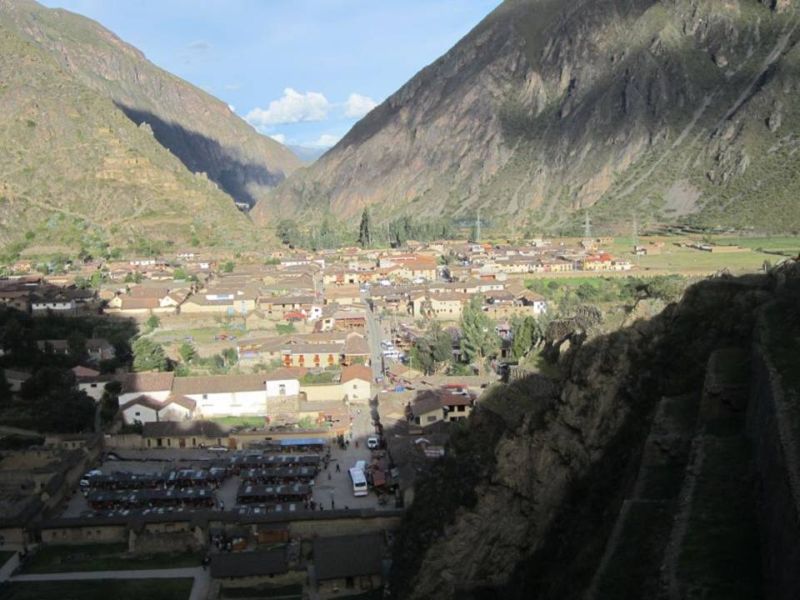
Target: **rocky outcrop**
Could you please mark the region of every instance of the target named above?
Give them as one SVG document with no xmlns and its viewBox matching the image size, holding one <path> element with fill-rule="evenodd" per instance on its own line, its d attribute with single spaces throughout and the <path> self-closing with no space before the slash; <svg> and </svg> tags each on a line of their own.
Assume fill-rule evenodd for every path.
<svg viewBox="0 0 800 600">
<path fill-rule="evenodd" d="M 485 399 L 466 433 L 462 433 L 435 473 L 436 484 L 421 482 L 398 541 L 394 559 L 394 590 L 402 598 L 584 598 L 681 596 L 688 588 L 722 593 L 737 586 L 724 559 L 705 556 L 686 561 L 683 548 L 713 547 L 713 539 L 725 539 L 731 564 L 745 561 L 739 569 L 739 589 L 760 589 L 758 541 L 745 541 L 745 518 L 755 532 L 754 483 L 743 423 L 747 371 L 739 364 L 746 353 L 728 348 L 750 348 L 759 313 L 778 297 L 800 306 L 800 269 L 795 264 L 767 275 L 738 278 L 723 276 L 693 285 L 678 304 L 670 305 L 658 316 L 570 349 L 560 364 L 565 375 L 557 398 L 524 397 L 524 380 Z M 785 554 L 781 569 L 790 566 L 799 539 L 788 534 L 779 541 L 763 540 L 766 556 Z M 772 445 L 775 439 L 768 427 L 756 427 L 755 436 Z M 768 461 L 785 475 L 794 471 L 793 464 Z M 671 535 L 675 517 L 683 513 L 683 530 Z M 685 488 L 686 472 L 695 473 L 694 483 Z M 776 497 L 776 502 L 787 510 L 794 505 Z M 781 278 L 788 278 L 796 285 L 779 285 Z M 756 465 L 766 474 L 756 449 Z M 689 499 L 682 510 L 677 498 Z M 468 471 L 470 478 L 451 478 Z M 781 583 L 789 583 L 787 570 Z"/>
<path fill-rule="evenodd" d="M 355 219 L 365 206 L 380 206 L 380 220 L 402 216 L 474 219 L 478 209 L 489 224 L 509 226 L 513 232 L 579 229 L 575 213 L 591 206 L 596 226 L 629 228 L 632 210 L 639 212 L 640 221 L 685 219 L 700 224 L 752 225 L 774 230 L 799 227 L 797 205 L 782 192 L 782 184 L 761 175 L 796 159 L 767 151 L 777 140 L 800 127 L 794 74 L 798 67 L 795 3 L 784 1 L 764 4 L 754 0 L 671 0 L 665 3 L 654 0 L 512 0 L 505 2 L 440 59 L 424 69 L 367 116 L 318 162 L 287 180 L 254 213 L 263 224 L 279 216 L 332 214 Z M 677 181 L 698 190 L 678 214 L 669 203 L 669 192 Z M 755 194 L 768 211 L 754 210 Z M 738 136 L 720 141 L 731 126 Z M 778 101 L 786 107 L 780 114 L 773 111 Z"/>
<path fill-rule="evenodd" d="M 800 396 L 797 389 L 788 388 L 784 379 L 789 374 L 780 372 L 772 358 L 774 333 L 765 314 L 760 320 L 753 349 L 753 382 L 748 413 L 748 432 L 752 441 L 759 478 L 759 514 L 761 525 L 761 544 L 765 550 L 762 555 L 768 598 L 787 600 L 800 597 L 800 572 L 797 567 L 800 561 Z"/>
</svg>

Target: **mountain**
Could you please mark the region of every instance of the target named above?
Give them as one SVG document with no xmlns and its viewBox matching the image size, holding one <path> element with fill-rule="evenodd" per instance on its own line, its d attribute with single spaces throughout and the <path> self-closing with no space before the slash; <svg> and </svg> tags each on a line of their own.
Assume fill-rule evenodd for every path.
<svg viewBox="0 0 800 600">
<path fill-rule="evenodd" d="M 89 19 L 58 9 L 47 9 L 30 0 L 0 0 L 0 171 L 0 194 L 3 207 L 0 241 L 20 244 L 38 242 L 73 245 L 84 240 L 114 246 L 147 245 L 146 241 L 210 243 L 239 242 L 253 236 L 251 222 L 233 204 L 252 205 L 301 163 L 290 151 L 273 140 L 258 134 L 224 103 L 148 62 L 143 54 Z"/>
<path fill-rule="evenodd" d="M 327 148 L 323 148 L 306 146 L 290 145 L 288 147 L 303 163 L 313 163 L 329 149 Z"/>
<path fill-rule="evenodd" d="M 286 180 L 256 209 L 254 218 L 265 224 L 274 217 L 327 213 L 352 220 L 366 206 L 378 206 L 382 220 L 404 215 L 425 218 L 441 216 L 473 220 L 478 210 L 493 224 L 507 226 L 512 232 L 576 230 L 586 208 L 598 226 L 628 229 L 635 214 L 640 223 L 684 221 L 705 226 L 751 227 L 771 231 L 800 231 L 798 201 L 800 162 L 800 105 L 797 74 L 800 64 L 797 0 L 507 0 L 458 43 L 361 120 L 320 160 Z"/>
<path fill-rule="evenodd" d="M 587 600 L 725 598 L 789 600 L 800 597 L 800 485 L 800 448 L 797 443 L 800 430 L 800 262 L 790 261 L 768 273 L 737 278 L 721 276 L 699 282 L 652 319 L 636 319 L 635 309 L 625 327 L 608 335 L 589 335 L 576 318 L 559 322 L 557 336 L 546 335 L 545 350 L 553 339 L 571 342 L 558 360 L 558 378 L 552 381 L 536 374 L 486 391 L 468 420 L 453 431 L 444 454 L 414 485 L 414 499 L 393 546 L 392 597 L 401 599 L 518 600 Z"/>
</svg>

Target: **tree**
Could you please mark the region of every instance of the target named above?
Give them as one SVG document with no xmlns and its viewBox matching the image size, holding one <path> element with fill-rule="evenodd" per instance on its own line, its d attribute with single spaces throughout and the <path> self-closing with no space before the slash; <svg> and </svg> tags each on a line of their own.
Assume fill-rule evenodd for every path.
<svg viewBox="0 0 800 600">
<path fill-rule="evenodd" d="M 296 222 L 290 219 L 283 219 L 277 223 L 276 232 L 278 237 L 284 245 L 295 245 L 298 243 L 300 236 L 298 227 Z"/>
<path fill-rule="evenodd" d="M 153 314 L 147 319 L 145 324 L 150 331 L 152 331 L 160 327 L 160 320 L 157 315 Z"/>
<path fill-rule="evenodd" d="M 134 371 L 152 371 L 150 370 L 162 371 L 167 369 L 168 363 L 163 347 L 147 338 L 139 337 L 133 344 L 133 352 L 134 356 L 133 367 Z"/>
<path fill-rule="evenodd" d="M 363 247 L 369 246 L 371 243 L 370 220 L 369 212 L 366 207 L 363 212 L 359 229 L 358 243 Z"/>
<path fill-rule="evenodd" d="M 479 295 L 472 297 L 462 313 L 461 326 L 462 333 L 461 344 L 461 350 L 470 363 L 476 363 L 479 369 L 482 368 L 484 358 L 496 354 L 500 347 L 500 340 L 489 317 L 482 309 L 483 297 Z"/>
<path fill-rule="evenodd" d="M 513 341 L 511 348 L 512 355 L 515 360 L 519 360 L 525 356 L 533 347 L 538 341 L 540 336 L 537 321 L 531 316 L 527 316 L 523 319 L 516 319 L 512 324 Z"/>
<path fill-rule="evenodd" d="M 34 427 L 39 431 L 65 433 L 69 433 L 90 430 L 94 423 L 95 403 L 86 393 L 76 389 L 75 375 L 69 370 L 52 367 L 45 367 L 35 372 L 33 376 L 23 383 L 20 394 L 30 412 Z"/>
<path fill-rule="evenodd" d="M 88 355 L 87 348 L 87 341 L 86 336 L 79 331 L 74 330 L 67 336 L 67 343 L 70 356 L 76 361 L 79 362 L 85 360 Z"/>
<path fill-rule="evenodd" d="M 121 382 L 113 381 L 106 384 L 104 391 L 100 401 L 100 412 L 101 422 L 106 425 L 112 422 L 118 412 L 119 406 L 118 397 L 121 390 Z"/>
<path fill-rule="evenodd" d="M 173 272 L 173 280 L 188 280 L 189 276 L 185 268 L 181 267 L 177 267 Z"/>
<path fill-rule="evenodd" d="M 179 353 L 184 363 L 189 363 L 195 358 L 197 354 L 196 350 L 192 344 L 188 342 L 183 342 L 179 348 Z"/>
<path fill-rule="evenodd" d="M 235 348 L 226 348 L 222 350 L 221 355 L 225 361 L 226 365 L 231 366 L 237 364 L 238 360 L 238 354 Z"/>
<path fill-rule="evenodd" d="M 222 272 L 225 273 L 232 273 L 235 267 L 235 263 L 233 261 L 229 260 L 224 263 L 222 267 Z"/>
</svg>

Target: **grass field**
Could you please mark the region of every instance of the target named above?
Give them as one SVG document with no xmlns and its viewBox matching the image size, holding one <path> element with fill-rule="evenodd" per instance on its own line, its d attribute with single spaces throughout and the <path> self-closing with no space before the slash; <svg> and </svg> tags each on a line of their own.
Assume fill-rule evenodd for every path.
<svg viewBox="0 0 800 600">
<path fill-rule="evenodd" d="M 0 551 L 0 566 L 4 565 L 15 553 L 16 552 L 8 551 Z"/>
<path fill-rule="evenodd" d="M 225 427 L 262 427 L 265 425 L 265 421 L 264 417 L 254 416 L 229 416 L 225 417 L 218 417 L 208 419 Z"/>
<path fill-rule="evenodd" d="M 22 573 L 31 574 L 82 571 L 123 570 L 137 570 L 155 568 L 175 568 L 197 566 L 201 563 L 199 555 L 188 553 L 171 553 L 135 556 L 127 556 L 127 544 L 93 544 L 76 546 L 43 546 L 23 564 Z"/>
<path fill-rule="evenodd" d="M 778 257 L 754 251 L 748 251 L 729 253 L 713 253 L 677 246 L 676 243 L 689 243 L 692 238 L 665 237 L 641 238 L 639 244 L 646 245 L 650 242 L 663 242 L 661 254 L 638 257 L 631 256 L 631 240 L 620 238 L 608 249 L 615 255 L 626 258 L 632 262 L 637 270 L 669 271 L 674 273 L 687 275 L 712 273 L 725 268 L 733 272 L 744 272 L 759 270 L 766 259 L 774 262 Z M 746 246 L 751 249 L 756 246 Z"/>
<path fill-rule="evenodd" d="M 0 589 L 0 600 L 107 600 L 111 598 L 115 600 L 184 600 L 189 598 L 193 583 L 193 579 L 143 579 L 141 580 L 114 580 L 66 581 L 11 583 Z"/>
</svg>

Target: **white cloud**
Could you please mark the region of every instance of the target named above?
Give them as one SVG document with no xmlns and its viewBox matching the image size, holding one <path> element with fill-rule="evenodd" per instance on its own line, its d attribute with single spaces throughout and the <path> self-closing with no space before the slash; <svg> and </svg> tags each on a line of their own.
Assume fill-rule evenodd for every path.
<svg viewBox="0 0 800 600">
<path fill-rule="evenodd" d="M 229 104 L 227 105 L 230 111 L 235 113 L 236 111 L 235 106 L 231 104 Z"/>
<path fill-rule="evenodd" d="M 371 110 L 377 106 L 377 102 L 371 98 L 357 93 L 352 93 L 344 104 L 345 112 L 345 116 L 352 118 L 360 118 L 366 115 Z"/>
<path fill-rule="evenodd" d="M 196 51 L 203 52 L 209 50 L 211 47 L 209 43 L 204 40 L 197 40 L 187 45 L 187 49 L 191 51 Z"/>
<path fill-rule="evenodd" d="M 278 133 L 276 134 L 270 134 L 269 137 L 282 144 L 286 144 L 286 137 L 284 134 Z"/>
<path fill-rule="evenodd" d="M 301 93 L 291 88 L 286 88 L 283 95 L 280 99 L 271 101 L 267 109 L 257 108 L 250 111 L 245 117 L 248 122 L 257 127 L 267 127 L 280 124 L 315 121 L 327 119 L 330 103 L 322 93 L 312 92 Z"/>
<path fill-rule="evenodd" d="M 323 134 L 316 140 L 302 145 L 304 146 L 314 148 L 329 148 L 335 145 L 341 138 L 341 136 L 329 134 Z"/>
</svg>

